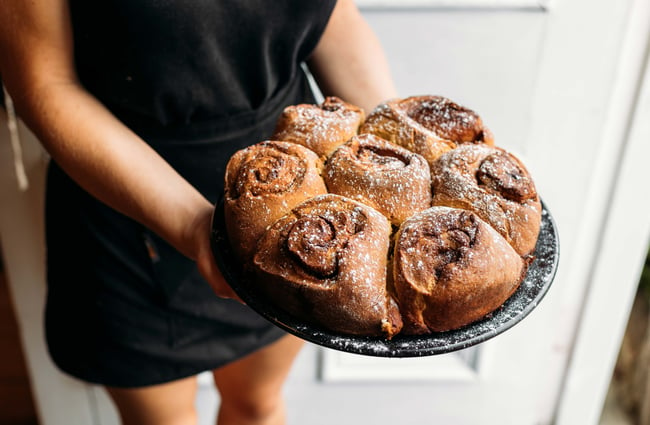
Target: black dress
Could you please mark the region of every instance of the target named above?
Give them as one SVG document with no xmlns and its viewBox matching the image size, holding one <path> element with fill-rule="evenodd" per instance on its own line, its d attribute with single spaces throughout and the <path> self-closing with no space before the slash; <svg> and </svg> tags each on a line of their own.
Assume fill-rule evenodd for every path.
<svg viewBox="0 0 650 425">
<path fill-rule="evenodd" d="M 315 47 L 331 14 L 335 1 L 267 0 L 196 1 L 164 0 L 70 0 L 75 44 L 75 58 L 79 76 L 85 87 L 140 136 L 213 203 L 217 201 L 223 190 L 223 176 L 227 160 L 236 150 L 269 137 L 284 106 L 314 100 L 301 65 Z M 139 224 L 104 205 L 83 191 L 52 161 L 48 171 L 46 207 L 47 277 L 46 336 L 51 357 L 61 370 L 83 380 L 111 386 L 132 387 L 162 383 L 219 367 L 278 339 L 283 332 L 238 302 L 217 298 L 197 272 L 196 265 Z"/>
</svg>

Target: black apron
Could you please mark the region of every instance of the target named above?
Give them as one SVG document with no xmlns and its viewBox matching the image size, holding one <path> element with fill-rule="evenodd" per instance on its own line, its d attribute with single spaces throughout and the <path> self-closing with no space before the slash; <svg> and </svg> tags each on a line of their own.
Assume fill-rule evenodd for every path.
<svg viewBox="0 0 650 425">
<path fill-rule="evenodd" d="M 46 336 L 51 357 L 63 371 L 86 381 L 112 386 L 129 387 L 151 385 L 177 379 L 222 366 L 274 341 L 285 333 L 237 301 L 219 299 L 198 273 L 195 263 L 183 256 L 146 228 L 96 200 L 80 188 L 52 161 L 48 170 L 46 206 L 47 276 Z M 272 71 L 267 77 L 268 90 L 254 91 L 255 96 L 230 102 L 234 107 L 226 113 L 205 113 L 207 103 L 198 108 L 203 112 L 177 112 L 178 104 L 167 101 L 169 95 L 157 97 L 158 105 L 150 110 L 143 100 L 138 107 L 127 108 L 143 94 L 137 93 L 134 99 L 127 99 L 128 89 L 105 98 L 98 96 L 113 112 L 133 129 L 182 175 L 214 204 L 223 193 L 223 177 L 227 161 L 236 150 L 271 137 L 278 116 L 287 105 L 315 101 L 300 63 L 312 49 L 321 34 L 333 5 L 330 1 L 326 13 L 316 11 L 320 20 L 293 50 L 305 50 L 302 54 L 294 54 L 290 66 L 282 72 Z M 86 75 L 82 80 L 89 89 L 100 83 L 103 76 Z M 211 83 L 188 81 L 192 89 L 208 90 Z M 253 57 L 271 53 L 247 51 Z M 180 85 L 184 81 L 171 79 Z"/>
</svg>

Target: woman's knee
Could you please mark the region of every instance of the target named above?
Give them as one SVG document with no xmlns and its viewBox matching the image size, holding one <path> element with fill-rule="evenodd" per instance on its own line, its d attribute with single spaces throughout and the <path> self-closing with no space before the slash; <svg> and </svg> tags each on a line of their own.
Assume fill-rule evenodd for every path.
<svg viewBox="0 0 650 425">
<path fill-rule="evenodd" d="M 222 400 L 219 417 L 224 420 L 218 424 L 240 423 L 245 424 L 279 424 L 283 423 L 285 409 L 282 391 L 286 379 L 296 355 L 303 342 L 292 336 L 288 335 L 274 343 L 260 350 L 219 369 L 213 371 L 214 380 Z M 238 421 L 228 421 L 224 418 L 236 417 Z"/>
<path fill-rule="evenodd" d="M 229 418 L 233 423 L 254 424 L 280 423 L 279 419 L 284 418 L 285 412 L 285 406 L 282 394 L 278 393 L 257 397 L 244 394 L 222 396 L 221 403 L 219 409 L 219 416 L 225 418 Z"/>
<path fill-rule="evenodd" d="M 194 403 L 196 392 L 196 378 L 192 377 L 169 383 L 147 387 L 137 388 L 106 388 L 119 412 L 123 425 L 130 425 L 134 424 L 143 425 L 153 424 L 160 425 L 194 425 L 198 422 Z"/>
</svg>

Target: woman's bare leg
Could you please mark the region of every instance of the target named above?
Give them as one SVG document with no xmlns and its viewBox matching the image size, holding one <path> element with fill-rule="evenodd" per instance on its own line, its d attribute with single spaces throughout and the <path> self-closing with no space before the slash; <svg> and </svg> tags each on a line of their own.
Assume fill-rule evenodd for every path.
<svg viewBox="0 0 650 425">
<path fill-rule="evenodd" d="M 118 388 L 108 387 L 107 390 L 118 409 L 123 425 L 194 425 L 198 422 L 195 407 L 195 400 L 197 384 L 197 377 L 190 377 L 168 383 L 140 388 Z"/>
<path fill-rule="evenodd" d="M 221 402 L 216 422 L 220 425 L 281 425 L 285 423 L 285 407 L 282 392 L 282 388 L 294 360 L 304 342 L 292 335 L 287 335 L 274 343 L 239 360 L 213 371 L 214 380 L 221 397 Z"/>
</svg>

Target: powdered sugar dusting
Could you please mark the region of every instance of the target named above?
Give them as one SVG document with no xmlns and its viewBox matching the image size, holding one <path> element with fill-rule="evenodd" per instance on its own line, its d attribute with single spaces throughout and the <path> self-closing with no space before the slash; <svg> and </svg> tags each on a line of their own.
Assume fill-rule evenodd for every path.
<svg viewBox="0 0 650 425">
<path fill-rule="evenodd" d="M 398 225 L 412 215 L 427 208 L 431 202 L 431 183 L 429 167 L 423 157 L 370 134 L 365 134 L 353 138 L 334 152 L 326 163 L 324 177 L 329 192 L 334 193 L 358 200 L 382 212 L 394 225 Z"/>
<path fill-rule="evenodd" d="M 333 150 L 356 134 L 364 115 L 360 109 L 335 98 L 327 98 L 321 106 L 304 104 L 287 107 L 280 118 L 273 139 L 296 143 L 308 147 L 322 157 L 328 156 Z"/>
<path fill-rule="evenodd" d="M 497 310 L 480 320 L 462 328 L 446 332 L 412 336 L 399 334 L 389 341 L 382 337 L 345 334 L 334 332 L 312 324 L 307 324 L 268 304 L 266 300 L 257 296 L 248 290 L 248 278 L 234 265 L 222 220 L 217 219 L 214 223 L 213 241 L 217 245 L 215 256 L 227 279 L 249 306 L 276 325 L 303 339 L 325 347 L 346 352 L 379 357 L 419 357 L 446 353 L 467 348 L 490 339 L 506 331 L 520 322 L 541 302 L 551 285 L 556 272 L 559 255 L 557 228 L 548 210 L 543 209 L 541 230 L 535 251 L 535 257 L 529 267 L 525 278 L 516 292 Z"/>
<path fill-rule="evenodd" d="M 386 265 L 391 227 L 383 215 L 369 207 L 347 198 L 332 194 L 315 197 L 303 203 L 273 225 L 260 242 L 260 247 L 265 247 L 265 251 L 258 251 L 254 262 L 261 272 L 260 288 L 266 286 L 263 282 L 277 276 L 282 277 L 267 294 L 271 298 L 280 290 L 297 291 L 306 303 L 315 305 L 307 314 L 301 306 L 284 306 L 301 319 L 318 323 L 343 332 L 375 334 L 382 333 L 382 323 L 391 322 L 392 313 L 386 290 Z M 396 331 L 388 327 L 388 338 Z"/>
<path fill-rule="evenodd" d="M 483 211 L 495 229 L 514 240 L 526 238 L 530 234 L 511 223 L 536 223 L 535 208 L 515 211 L 504 206 L 503 198 L 510 202 L 515 198 L 530 198 L 529 186 L 522 184 L 521 174 L 508 168 L 511 164 L 497 157 L 483 165 L 480 185 L 492 192 L 500 192 L 500 199 L 467 200 L 473 191 L 466 181 L 431 175 L 429 169 L 443 153 L 464 142 L 483 143 L 488 131 L 473 111 L 435 95 L 396 100 L 398 104 L 381 103 L 372 113 L 362 132 L 375 134 L 408 149 L 402 152 L 397 145 L 381 146 L 359 143 L 372 137 L 354 137 L 363 118 L 363 111 L 338 99 L 329 98 L 321 105 L 296 105 L 285 109 L 274 138 L 307 147 L 323 159 L 330 157 L 323 175 L 328 185 L 326 190 L 366 204 L 344 212 L 310 209 L 309 213 L 326 224 L 320 224 L 307 220 L 304 228 L 310 230 L 292 238 L 293 248 L 286 249 L 295 265 L 286 267 L 284 271 L 305 269 L 298 273 L 296 283 L 307 287 L 314 285 L 336 291 L 346 307 L 338 313 L 334 305 L 314 305 L 313 317 L 288 315 L 281 305 L 274 307 L 262 298 L 257 305 L 254 293 L 249 304 L 278 325 L 303 338 L 335 349 L 378 356 L 409 356 L 434 354 L 467 347 L 502 332 L 527 314 L 541 298 L 552 280 L 557 260 L 557 245 L 548 247 L 548 261 L 542 261 L 544 231 L 551 234 L 551 241 L 558 242 L 550 215 L 545 215 L 533 263 L 515 295 L 499 309 L 480 321 L 453 331 L 418 336 L 398 335 L 392 340 L 371 336 L 367 329 L 349 328 L 341 333 L 323 329 L 311 319 L 326 313 L 360 325 L 371 316 L 375 326 L 391 328 L 387 309 L 393 302 L 385 283 L 390 271 L 391 255 L 387 254 L 389 241 L 378 243 L 358 220 L 363 216 L 380 218 L 386 227 L 386 234 L 391 234 L 386 218 L 396 226 L 431 206 L 430 201 L 422 202 L 421 191 L 429 199 L 438 179 L 450 183 L 453 201 L 437 197 L 433 200 L 450 207 Z M 279 193 L 278 204 L 291 208 L 282 197 L 283 189 L 275 169 L 284 158 L 276 157 L 251 167 L 248 178 L 255 181 L 264 193 Z M 417 254 L 417 249 L 406 247 L 412 257 L 410 271 L 428 269 L 429 253 Z M 460 256 L 482 268 L 487 260 L 461 243 L 455 248 Z M 261 216 L 269 216 L 276 206 L 262 205 L 253 209 Z M 314 205 L 333 195 L 311 195 L 305 203 Z M 455 166 L 467 165 L 470 161 L 455 158 L 450 162 Z M 520 260 L 517 254 L 505 253 L 503 261 Z M 450 241 L 462 241 L 465 236 L 452 233 Z M 337 318 L 320 323 L 335 326 Z M 230 190 L 239 193 L 246 185 Z M 336 234 L 347 236 L 336 242 Z M 400 216 L 395 210 L 408 211 Z M 469 303 L 473 295 L 469 294 L 465 297 Z M 536 284 L 535 279 L 542 281 L 542 287 Z M 366 241 L 358 244 L 351 239 Z M 373 116 L 383 118 L 373 122 Z M 345 174 L 353 168 L 355 174 Z"/>
<path fill-rule="evenodd" d="M 475 112 L 443 97 L 439 96 L 429 96 L 407 99 L 402 102 L 404 114 L 428 130 L 434 132 L 440 137 L 457 143 L 478 142 L 482 141 L 483 128 L 481 120 Z"/>
<path fill-rule="evenodd" d="M 523 168 L 521 181 L 526 184 L 526 195 L 512 200 L 496 188 L 487 186 L 477 177 L 477 173 L 488 157 L 492 159 L 484 172 L 489 171 L 489 167 L 498 167 L 500 161 L 506 161 L 511 154 L 497 148 L 484 145 L 464 145 L 444 154 L 432 165 L 433 196 L 433 205 L 453 206 L 470 210 L 475 212 L 492 226 L 511 243 L 521 255 L 528 254 L 534 247 L 534 243 L 538 233 L 540 202 L 529 175 Z"/>
</svg>

